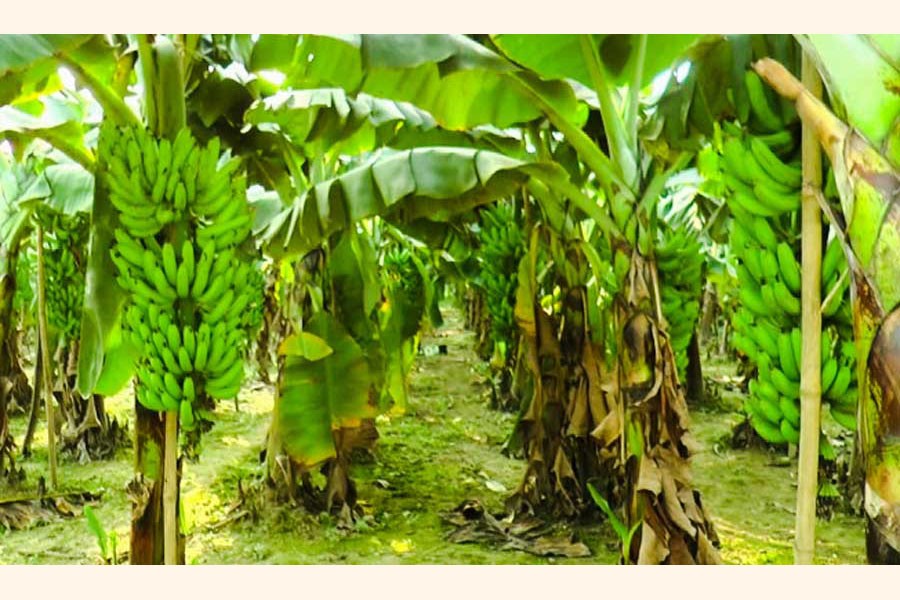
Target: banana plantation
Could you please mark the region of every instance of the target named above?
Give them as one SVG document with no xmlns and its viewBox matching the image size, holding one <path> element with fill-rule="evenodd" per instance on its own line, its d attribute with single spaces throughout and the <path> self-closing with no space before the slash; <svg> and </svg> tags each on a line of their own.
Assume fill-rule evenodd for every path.
<svg viewBox="0 0 900 600">
<path fill-rule="evenodd" d="M 900 35 L 0 35 L 0 564 L 323 564 L 327 563 L 550 564 L 897 564 L 900 550 Z"/>
</svg>

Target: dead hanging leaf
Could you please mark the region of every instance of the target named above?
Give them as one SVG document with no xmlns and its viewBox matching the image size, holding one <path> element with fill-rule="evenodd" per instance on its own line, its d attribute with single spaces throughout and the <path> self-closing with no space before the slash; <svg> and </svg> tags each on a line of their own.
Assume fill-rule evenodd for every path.
<svg viewBox="0 0 900 600">
<path fill-rule="evenodd" d="M 693 538 L 697 532 L 684 510 L 677 494 L 676 483 L 670 474 L 666 471 L 662 471 L 662 485 L 663 491 L 662 495 L 665 508 L 669 518 Z"/>
<path fill-rule="evenodd" d="M 643 565 L 652 564 L 662 564 L 663 560 L 669 555 L 669 551 L 663 542 L 657 535 L 653 528 L 645 521 L 641 526 L 641 541 L 638 560 L 638 563 Z"/>
<path fill-rule="evenodd" d="M 697 505 L 695 501 L 695 494 L 693 490 L 688 488 L 681 488 L 678 493 L 678 498 L 682 505 L 685 513 L 693 523 L 704 523 L 704 517 Z"/>
<path fill-rule="evenodd" d="M 668 562 L 669 564 L 684 565 L 694 565 L 696 563 L 684 538 L 680 535 L 673 535 L 670 539 Z"/>
<path fill-rule="evenodd" d="M 582 378 L 579 383 L 570 402 L 569 411 L 569 425 L 567 431 L 567 435 L 576 436 L 581 437 L 587 435 L 590 430 L 590 420 L 587 382 Z"/>
<path fill-rule="evenodd" d="M 708 565 L 719 564 L 723 564 L 719 554 L 711 542 L 702 531 L 698 535 L 697 545 L 698 543 L 698 556 L 701 564 Z"/>
<path fill-rule="evenodd" d="M 662 474 L 654 461 L 649 457 L 645 457 L 641 460 L 637 487 L 636 490 L 645 490 L 657 495 L 662 491 Z"/>
<path fill-rule="evenodd" d="M 598 441 L 599 445 L 605 448 L 620 438 L 623 432 L 622 424 L 617 412 L 609 412 L 595 429 L 591 432 L 591 436 Z"/>
</svg>

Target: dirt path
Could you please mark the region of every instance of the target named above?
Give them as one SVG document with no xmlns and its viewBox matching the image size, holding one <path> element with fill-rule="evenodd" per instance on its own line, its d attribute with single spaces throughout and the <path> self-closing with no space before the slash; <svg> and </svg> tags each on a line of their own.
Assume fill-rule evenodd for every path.
<svg viewBox="0 0 900 600">
<path fill-rule="evenodd" d="M 293 507 L 268 507 L 259 522 L 242 521 L 214 529 L 226 516 L 235 499 L 238 479 L 251 480 L 261 475 L 259 460 L 272 405 L 271 389 L 262 388 L 244 393 L 239 412 L 229 403 L 222 403 L 214 430 L 205 438 L 200 463 L 186 465 L 182 492 L 188 537 L 187 562 L 204 564 L 401 563 L 471 564 L 616 563 L 616 541 L 607 523 L 575 528 L 577 536 L 595 553 L 588 559 L 551 559 L 474 544 L 452 544 L 445 540 L 450 530 L 440 517 L 464 500 L 477 499 L 490 510 L 501 510 L 503 499 L 515 488 L 523 471 L 523 462 L 502 456 L 500 447 L 513 426 L 513 416 L 488 409 L 483 382 L 484 365 L 472 352 L 473 334 L 463 330 L 458 310 L 445 309 L 446 325 L 423 340 L 423 346 L 447 344 L 447 355 L 419 356 L 411 380 L 410 401 L 406 414 L 378 419 L 380 437 L 373 461 L 352 467 L 365 517 L 350 531 L 340 528 L 331 516 L 306 514 Z M 737 418 L 738 399 L 734 399 L 731 411 L 694 412 L 694 432 L 702 447 L 694 462 L 695 477 L 718 527 L 725 561 L 739 563 L 792 563 L 791 539 L 795 465 L 771 467 L 771 457 L 762 452 L 728 450 L 716 445 Z M 100 553 L 82 518 L 77 518 L 16 532 L 0 533 L 0 563 L 96 564 Z M 120 548 L 127 548 L 130 507 L 123 488 L 132 476 L 132 452 L 127 449 L 114 461 L 84 465 L 62 463 L 61 484 L 66 488 L 105 492 L 96 512 L 106 527 L 118 534 Z M 861 520 L 839 516 L 835 521 L 819 524 L 820 562 L 851 563 L 864 561 Z M 35 440 L 36 455 L 24 463 L 32 487 L 45 470 L 44 433 Z M 127 393 L 109 401 L 113 413 L 125 420 L 133 409 Z M 14 434 L 21 440 L 24 418 L 14 421 Z"/>
</svg>

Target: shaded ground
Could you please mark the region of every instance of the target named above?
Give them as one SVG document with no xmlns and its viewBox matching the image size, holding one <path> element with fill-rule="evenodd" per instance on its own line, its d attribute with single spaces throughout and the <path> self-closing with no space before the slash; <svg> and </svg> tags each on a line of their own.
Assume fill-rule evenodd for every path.
<svg viewBox="0 0 900 600">
<path fill-rule="evenodd" d="M 488 410 L 480 363 L 471 350 L 472 334 L 462 330 L 457 311 L 446 313 L 447 324 L 422 345 L 447 344 L 448 355 L 420 356 L 412 378 L 410 405 L 406 414 L 379 418 L 380 439 L 374 460 L 353 468 L 366 516 L 349 532 L 328 516 L 306 514 L 293 507 L 268 507 L 258 522 L 225 522 L 237 494 L 238 479 L 251 480 L 260 475 L 259 453 L 263 445 L 271 403 L 271 390 L 261 389 L 245 392 L 238 412 L 229 402 L 221 405 L 219 422 L 206 439 L 200 463 L 186 465 L 182 492 L 188 533 L 187 561 L 200 564 L 399 563 L 479 564 L 616 563 L 616 539 L 607 523 L 572 528 L 595 555 L 585 559 L 546 558 L 474 544 L 451 544 L 444 539 L 451 529 L 439 517 L 466 499 L 477 499 L 491 510 L 500 510 L 505 496 L 514 489 L 523 470 L 522 462 L 501 456 L 500 446 L 512 426 L 513 416 Z M 694 412 L 694 434 L 702 448 L 694 461 L 697 483 L 716 522 L 726 563 L 792 563 L 792 536 L 796 461 L 780 467 L 772 454 L 753 450 L 732 450 L 720 441 L 738 419 L 739 398 L 726 396 L 713 408 Z M 0 564 L 91 564 L 99 561 L 99 551 L 82 518 L 54 522 L 24 531 L 0 532 Z M 132 451 L 122 451 L 115 461 L 83 465 L 63 462 L 59 478 L 63 488 L 104 492 L 95 510 L 104 525 L 118 535 L 120 549 L 127 549 L 130 507 L 123 488 L 132 475 Z M 819 524 L 818 561 L 829 563 L 864 563 L 863 521 L 838 515 L 833 521 Z M 45 432 L 39 432 L 33 457 L 24 462 L 31 490 L 45 470 Z M 108 402 L 116 416 L 126 420 L 132 409 L 127 393 Z M 16 438 L 20 440 L 26 423 L 20 416 L 13 423 Z M 0 488 L 0 499 L 22 492 Z"/>
</svg>

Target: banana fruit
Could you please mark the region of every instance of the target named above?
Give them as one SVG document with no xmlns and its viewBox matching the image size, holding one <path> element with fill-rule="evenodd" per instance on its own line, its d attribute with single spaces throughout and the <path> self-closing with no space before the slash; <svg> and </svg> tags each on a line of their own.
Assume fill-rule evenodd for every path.
<svg viewBox="0 0 900 600">
<path fill-rule="evenodd" d="M 692 227 L 689 220 L 670 213 L 661 216 L 657 230 L 658 239 L 655 252 L 660 282 L 660 291 L 662 310 L 675 359 L 679 380 L 684 382 L 688 361 L 688 348 L 699 317 L 703 283 L 704 252 L 699 237 L 699 231 Z"/>
<path fill-rule="evenodd" d="M 737 124 L 724 125 L 717 163 L 722 172 L 711 174 L 722 179 L 725 201 L 732 215 L 730 246 L 738 261 L 736 269 L 740 309 L 732 314 L 733 346 L 756 366 L 758 374 L 751 384 L 745 409 L 756 431 L 771 444 L 797 443 L 799 436 L 799 388 L 801 355 L 800 314 L 801 283 L 799 217 L 802 177 L 799 161 L 799 144 L 793 143 L 791 132 L 768 102 L 760 81 L 749 70 L 746 80 L 751 110 L 750 125 L 765 134 L 755 134 Z M 847 267 L 839 244 L 833 238 L 823 250 L 821 295 L 823 302 L 832 290 L 832 301 L 823 305 L 822 396 L 838 424 L 849 426 L 855 421 L 855 363 L 851 323 L 846 308 L 849 303 L 848 277 L 842 276 Z M 822 239 L 829 238 L 827 228 Z"/>
<path fill-rule="evenodd" d="M 480 229 L 478 235 L 479 246 L 476 255 L 480 264 L 479 284 L 483 291 L 490 324 L 490 338 L 494 349 L 502 348 L 502 358 L 504 363 L 509 359 L 517 336 L 518 329 L 514 316 L 514 309 L 518 284 L 518 265 L 525 251 L 525 238 L 515 211 L 514 205 L 510 202 L 499 202 L 480 211 Z M 567 262 L 563 255 L 560 260 L 564 266 Z M 577 274 L 573 274 L 572 278 L 577 278 Z"/>
<path fill-rule="evenodd" d="M 43 255 L 47 320 L 49 327 L 58 333 L 65 342 L 75 341 L 80 337 L 81 319 L 84 296 L 86 264 L 86 251 L 89 232 L 87 214 L 64 215 L 41 203 L 35 211 L 34 218 L 44 231 L 43 240 Z"/>
<path fill-rule="evenodd" d="M 98 147 L 101 180 L 118 215 L 119 226 L 114 232 L 116 241 L 109 253 L 118 270 L 117 282 L 129 296 L 122 322 L 126 333 L 141 351 L 137 371 L 137 399 L 150 410 L 179 412 L 182 428 L 189 433 L 198 427 L 211 399 L 235 398 L 243 380 L 243 362 L 253 317 L 262 311 L 262 282 L 252 275 L 253 265 L 239 248 L 251 233 L 253 215 L 247 202 L 245 178 L 238 174 L 238 159 L 221 157 L 217 137 L 204 146 L 199 145 L 186 127 L 172 140 L 158 140 L 141 128 L 120 129 L 107 123 L 102 127 Z"/>
</svg>

